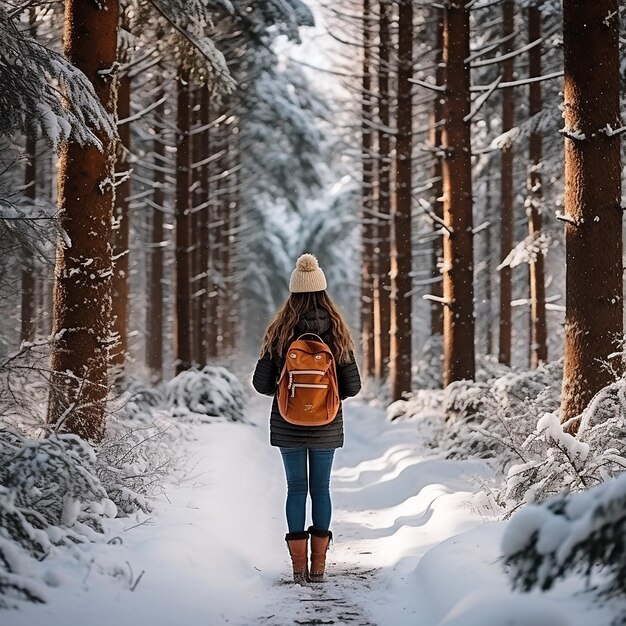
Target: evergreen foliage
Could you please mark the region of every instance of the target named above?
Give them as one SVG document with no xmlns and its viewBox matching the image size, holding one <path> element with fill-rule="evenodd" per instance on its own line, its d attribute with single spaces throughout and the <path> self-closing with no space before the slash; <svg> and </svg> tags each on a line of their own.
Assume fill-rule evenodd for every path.
<svg viewBox="0 0 626 626">
<path fill-rule="evenodd" d="M 201 370 L 189 370 L 182 372 L 166 384 L 164 391 L 166 406 L 174 417 L 197 419 L 210 422 L 220 418 L 224 418 L 230 421 L 242 421 L 244 417 L 244 392 L 240 382 L 233 374 L 223 367 L 206 366 Z"/>
<path fill-rule="evenodd" d="M 530 505 L 516 514 L 508 526 L 502 541 L 503 552 L 512 578 L 516 587 L 528 591 L 534 588 L 549 589 L 559 580 L 573 573 L 583 573 L 589 581 L 596 570 L 604 573 L 596 589 L 599 593 L 612 595 L 623 594 L 626 588 L 626 474 L 617 478 L 584 492 L 571 495 L 564 493 L 554 497 L 540 505 Z"/>
<path fill-rule="evenodd" d="M 196 83 L 214 86 L 218 92 L 228 92 L 235 87 L 223 53 L 219 50 L 214 38 L 208 34 L 214 29 L 214 14 L 233 13 L 233 5 L 227 0 L 214 0 L 207 2 L 200 0 L 137 0 L 129 14 L 129 30 L 149 45 L 155 44 L 164 56 L 169 56 L 181 67 L 186 67 Z"/>
<path fill-rule="evenodd" d="M 46 438 L 35 438 L 36 431 L 24 429 L 24 421 L 18 416 L 3 418 L 8 427 L 0 428 L 0 608 L 14 606 L 19 598 L 43 603 L 47 598 L 45 591 L 31 576 L 30 559 L 42 559 L 59 550 L 77 543 L 105 540 L 103 519 L 152 511 L 154 496 L 160 493 L 165 477 L 181 462 L 176 449 L 183 434 L 181 419 L 210 422 L 222 419 L 239 420 L 243 419 L 243 390 L 238 380 L 225 369 L 207 367 L 201 372 L 185 372 L 159 389 L 132 386 L 111 405 L 115 412 L 108 417 L 107 437 L 95 447 L 75 435 L 50 433 Z"/>
<path fill-rule="evenodd" d="M 300 41 L 299 27 L 304 26 L 313 26 L 314 18 L 308 6 L 301 0 L 268 0 L 264 2 L 251 3 L 246 0 L 233 0 L 234 13 L 238 21 L 248 32 L 252 38 L 262 38 L 267 35 L 270 27 L 275 27 L 275 34 L 283 34 L 296 42 Z"/>
<path fill-rule="evenodd" d="M 109 136 L 115 136 L 115 127 L 97 97 L 89 80 L 63 57 L 22 31 L 15 20 L 0 6 L 0 85 L 0 135 L 9 136 L 17 132 L 34 137 L 41 135 L 57 150 L 63 141 L 71 139 L 79 143 L 101 145 L 96 132 L 102 132 Z"/>
<path fill-rule="evenodd" d="M 155 492 L 155 479 L 166 474 L 173 452 L 163 455 L 158 439 L 163 443 L 164 432 L 154 428 L 147 432 L 141 430 L 127 431 L 122 437 L 109 439 L 99 451 L 80 438 L 70 434 L 52 435 L 44 439 L 34 439 L 17 431 L 4 428 L 0 431 L 0 607 L 13 607 L 17 598 L 45 603 L 46 594 L 37 582 L 31 579 L 31 558 L 40 560 L 61 549 L 78 543 L 103 540 L 103 518 L 129 514 L 139 510 L 146 512 L 151 509 L 150 498 Z"/>
</svg>

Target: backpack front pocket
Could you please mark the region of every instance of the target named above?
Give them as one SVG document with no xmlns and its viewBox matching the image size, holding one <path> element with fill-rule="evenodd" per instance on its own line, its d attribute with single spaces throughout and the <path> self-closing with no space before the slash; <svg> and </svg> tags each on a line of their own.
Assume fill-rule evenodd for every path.
<svg viewBox="0 0 626 626">
<path fill-rule="evenodd" d="M 287 389 L 291 390 L 294 384 L 299 384 L 294 381 L 296 376 L 303 375 L 323 376 L 327 373 L 323 370 L 294 370 L 289 370 L 288 375 L 289 379 L 288 382 Z"/>
<path fill-rule="evenodd" d="M 295 392 L 297 387 L 301 388 L 324 389 L 328 388 L 328 384 L 318 383 L 291 383 L 291 396 L 295 398 Z"/>
</svg>

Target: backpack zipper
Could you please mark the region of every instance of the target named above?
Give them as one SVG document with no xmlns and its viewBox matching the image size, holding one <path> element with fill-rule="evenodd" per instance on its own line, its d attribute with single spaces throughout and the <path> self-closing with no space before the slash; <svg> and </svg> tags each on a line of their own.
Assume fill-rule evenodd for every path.
<svg viewBox="0 0 626 626">
<path fill-rule="evenodd" d="M 291 396 L 294 397 L 295 395 L 295 387 L 312 388 L 328 388 L 328 384 L 316 383 L 293 383 L 291 387 Z"/>
<path fill-rule="evenodd" d="M 288 389 L 291 389 L 294 383 L 294 376 L 302 374 L 315 375 L 324 375 L 326 372 L 322 370 L 289 370 L 289 376 Z"/>
</svg>

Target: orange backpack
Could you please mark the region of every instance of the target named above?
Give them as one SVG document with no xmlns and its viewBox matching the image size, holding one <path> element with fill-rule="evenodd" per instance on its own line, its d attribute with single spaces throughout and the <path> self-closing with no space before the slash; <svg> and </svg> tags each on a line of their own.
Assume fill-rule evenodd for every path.
<svg viewBox="0 0 626 626">
<path fill-rule="evenodd" d="M 337 415 L 340 403 L 335 359 L 329 347 L 319 336 L 312 333 L 306 333 L 291 343 L 287 351 L 284 364 L 278 381 L 277 392 L 277 402 L 280 413 L 285 420 L 293 424 L 305 426 L 320 426 L 332 422 Z M 316 339 L 303 339 L 303 337 L 313 337 Z"/>
</svg>

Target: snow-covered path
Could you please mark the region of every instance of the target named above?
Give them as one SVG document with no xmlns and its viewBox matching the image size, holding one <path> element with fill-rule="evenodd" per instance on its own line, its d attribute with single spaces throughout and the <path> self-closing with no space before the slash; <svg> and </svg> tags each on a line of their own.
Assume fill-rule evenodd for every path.
<svg viewBox="0 0 626 626">
<path fill-rule="evenodd" d="M 59 588 L 49 590 L 50 603 L 2 614 L 5 626 L 58 626 L 76 622 L 97 626 L 145 623 L 154 626 L 205 626 L 222 625 L 360 624 L 434 626 L 441 623 L 466 626 L 543 625 L 605 623 L 596 616 L 571 607 L 571 592 L 546 600 L 537 595 L 513 596 L 497 559 L 502 522 L 495 522 L 488 498 L 478 491 L 481 482 L 489 479 L 489 468 L 484 461 L 451 461 L 434 457 L 421 442 L 418 422 L 386 423 L 382 411 L 354 402 L 346 404 L 346 447 L 337 452 L 333 481 L 335 542 L 329 553 L 328 581 L 323 585 L 301 587 L 290 583 L 288 555 L 284 543 L 284 506 L 285 484 L 280 454 L 267 443 L 268 400 L 256 397 L 249 408 L 250 424 L 221 423 L 194 427 L 187 445 L 188 465 L 172 482 L 152 515 L 109 522 L 111 536 L 120 540 L 76 547 L 73 555 L 40 563 L 43 578 Z M 522 621 L 509 621 L 512 615 Z"/>
<path fill-rule="evenodd" d="M 334 510 L 332 526 L 335 540 L 328 557 L 328 582 L 322 587 L 303 588 L 288 584 L 288 565 L 285 554 L 280 560 L 284 563 L 279 582 L 280 593 L 271 593 L 263 623 L 280 624 L 436 624 L 424 611 L 419 591 L 408 576 L 426 550 L 449 536 L 475 526 L 482 521 L 480 510 L 465 506 L 479 483 L 471 484 L 470 475 L 484 476 L 489 472 L 484 462 L 425 460 L 415 424 L 387 424 L 381 410 L 354 403 L 346 403 L 346 447 L 338 451 L 332 477 Z"/>
</svg>

